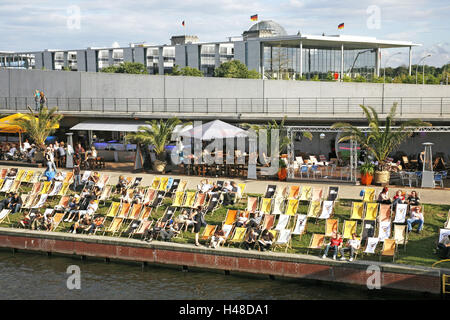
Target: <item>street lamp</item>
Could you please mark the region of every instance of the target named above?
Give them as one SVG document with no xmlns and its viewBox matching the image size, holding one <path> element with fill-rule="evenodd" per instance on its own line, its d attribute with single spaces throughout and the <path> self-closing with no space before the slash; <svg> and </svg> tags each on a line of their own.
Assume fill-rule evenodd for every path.
<svg viewBox="0 0 450 320">
<path fill-rule="evenodd" d="M 400 54 L 402 54 L 402 52 L 398 52 L 388 57 L 388 59 L 386 61 L 385 66 L 383 72 L 383 83 L 385 83 L 385 70 L 389 60 L 394 56 Z"/>
<path fill-rule="evenodd" d="M 358 58 L 360 54 L 362 54 L 368 52 L 374 52 L 377 50 L 375 49 L 370 49 L 366 50 L 358 52 L 354 60 L 349 72 L 349 73 L 351 77 L 352 69 L 353 69 Z"/>
<path fill-rule="evenodd" d="M 421 59 L 416 66 L 416 85 L 417 83 L 417 72 L 419 64 L 420 66 L 420 62 L 421 62 L 426 59 L 426 58 L 431 56 L 431 54 L 429 54 L 425 56 L 421 58 Z M 424 63 L 423 65 L 423 85 L 424 83 Z"/>
</svg>

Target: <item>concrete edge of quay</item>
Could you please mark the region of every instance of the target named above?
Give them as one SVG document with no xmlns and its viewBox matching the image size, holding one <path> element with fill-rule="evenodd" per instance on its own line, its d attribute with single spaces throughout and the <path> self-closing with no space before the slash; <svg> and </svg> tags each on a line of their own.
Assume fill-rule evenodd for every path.
<svg viewBox="0 0 450 320">
<path fill-rule="evenodd" d="M 127 239 L 104 236 L 92 236 L 55 232 L 48 232 L 6 228 L 0 227 L 0 248 L 66 255 L 148 263 L 159 265 L 179 266 L 185 268 L 201 269 L 228 273 L 264 275 L 270 277 L 306 279 L 366 288 L 372 272 L 368 272 L 368 266 L 377 266 L 380 271 L 380 285 L 382 289 L 396 290 L 437 295 L 441 294 L 441 272 L 450 273 L 449 269 L 434 269 L 426 267 L 403 265 L 374 261 L 356 261 L 352 263 L 322 259 L 318 256 L 299 254 L 292 254 L 273 252 L 248 251 L 234 248 L 212 249 L 204 247 L 196 247 L 192 245 L 155 241 L 148 243 L 135 239 Z"/>
</svg>

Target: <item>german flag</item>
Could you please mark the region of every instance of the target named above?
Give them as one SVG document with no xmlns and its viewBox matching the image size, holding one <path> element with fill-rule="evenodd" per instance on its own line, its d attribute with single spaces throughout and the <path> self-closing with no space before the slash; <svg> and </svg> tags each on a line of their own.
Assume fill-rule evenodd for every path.
<svg viewBox="0 0 450 320">
<path fill-rule="evenodd" d="M 338 29 L 343 29 L 344 27 L 344 23 L 342 23 L 338 25 Z"/>
<path fill-rule="evenodd" d="M 254 15 L 253 15 L 250 17 L 251 21 L 257 21 L 258 19 L 258 15 L 256 14 Z"/>
<path fill-rule="evenodd" d="M 185 25 L 185 21 L 183 19 L 182 24 L 183 28 Z"/>
</svg>

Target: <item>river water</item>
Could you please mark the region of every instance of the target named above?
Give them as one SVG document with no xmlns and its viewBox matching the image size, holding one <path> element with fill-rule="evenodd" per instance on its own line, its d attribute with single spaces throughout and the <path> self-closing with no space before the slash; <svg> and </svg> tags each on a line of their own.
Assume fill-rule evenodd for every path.
<svg viewBox="0 0 450 320">
<path fill-rule="evenodd" d="M 183 272 L 177 269 L 149 266 L 143 267 L 138 264 L 95 261 L 83 260 L 67 257 L 54 256 L 48 257 L 44 255 L 27 253 L 14 253 L 2 250 L 0 254 L 0 299 L 160 299 L 197 299 L 201 300 L 212 299 L 228 300 L 259 299 L 269 299 L 273 300 L 288 299 L 302 300 L 318 299 L 406 299 L 410 296 L 406 294 L 374 294 L 368 291 L 351 288 L 335 287 L 328 284 L 291 280 L 276 280 L 252 278 L 201 271 L 193 271 Z M 67 285 L 68 279 L 73 273 L 67 274 L 67 268 L 72 265 L 78 266 L 80 271 L 80 289 L 68 290 Z M 76 283 L 69 279 L 69 283 Z"/>
</svg>

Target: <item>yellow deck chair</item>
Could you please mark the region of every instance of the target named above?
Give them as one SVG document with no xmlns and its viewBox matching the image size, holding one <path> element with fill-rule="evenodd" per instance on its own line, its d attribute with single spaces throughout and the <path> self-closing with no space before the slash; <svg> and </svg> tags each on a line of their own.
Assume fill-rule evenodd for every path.
<svg viewBox="0 0 450 320">
<path fill-rule="evenodd" d="M 310 200 L 315 201 L 321 201 L 323 196 L 323 189 L 321 188 L 313 188 L 312 195 L 312 199 Z"/>
<path fill-rule="evenodd" d="M 185 192 L 186 186 L 187 186 L 187 182 L 186 180 L 182 180 L 178 185 L 176 192 Z"/>
<path fill-rule="evenodd" d="M 28 171 L 24 179 L 23 180 L 24 183 L 30 183 L 31 180 L 34 174 L 34 171 L 30 170 L 31 171 Z"/>
<path fill-rule="evenodd" d="M 358 220 L 362 220 L 363 219 L 364 207 L 364 202 L 352 202 L 352 207 L 350 219 Z"/>
<path fill-rule="evenodd" d="M 3 177 L 1 180 L 0 178 L 0 189 L 1 189 L 5 180 Z"/>
<path fill-rule="evenodd" d="M 122 218 L 114 218 L 110 225 L 109 226 L 104 232 L 104 234 L 107 232 L 112 233 L 113 236 L 116 232 L 118 232 L 122 224 L 123 220 Z"/>
<path fill-rule="evenodd" d="M 366 208 L 364 220 L 376 220 L 378 212 L 378 203 L 367 203 L 366 206 Z"/>
<path fill-rule="evenodd" d="M 162 177 L 160 181 L 159 187 L 158 190 L 163 191 L 165 191 L 166 190 L 169 178 L 165 177 Z"/>
<path fill-rule="evenodd" d="M 226 217 L 223 224 L 226 225 L 233 225 L 236 220 L 238 212 L 238 210 L 234 210 L 228 209 Z"/>
<path fill-rule="evenodd" d="M 297 213 L 299 202 L 299 200 L 288 200 L 288 205 L 287 203 L 285 214 L 288 215 L 293 216 Z"/>
<path fill-rule="evenodd" d="M 200 240 L 205 240 L 205 241 L 209 240 L 212 235 L 214 235 L 214 233 L 216 230 L 217 226 L 215 225 L 206 225 L 206 226 L 200 238 Z"/>
<path fill-rule="evenodd" d="M 395 259 L 395 255 L 397 247 L 397 245 L 395 239 L 385 239 L 383 245 L 380 256 L 380 262 L 382 256 L 392 256 L 392 260 L 394 263 Z"/>
<path fill-rule="evenodd" d="M 391 205 L 387 204 L 380 204 L 379 214 L 378 218 L 380 222 L 389 221 L 391 220 Z"/>
<path fill-rule="evenodd" d="M 48 193 L 51 186 L 52 181 L 47 181 L 45 182 L 44 182 L 42 187 L 39 193 L 39 194 L 43 195 L 41 194 L 46 194 Z"/>
<path fill-rule="evenodd" d="M 319 201 L 311 201 L 308 209 L 307 216 L 307 217 L 316 218 L 318 217 L 321 212 L 321 202 Z"/>
<path fill-rule="evenodd" d="M 120 210 L 117 216 L 117 218 L 121 218 L 126 219 L 128 216 L 131 206 L 131 204 L 129 203 L 122 203 L 121 209 Z"/>
<path fill-rule="evenodd" d="M 22 180 L 26 175 L 26 171 L 23 169 L 19 169 L 16 175 L 15 180 L 18 181 L 22 181 Z"/>
<path fill-rule="evenodd" d="M 180 207 L 182 206 L 185 194 L 184 192 L 176 192 L 175 195 L 174 200 L 172 204 L 172 206 L 176 207 Z"/>
<path fill-rule="evenodd" d="M 247 229 L 244 227 L 236 227 L 234 231 L 232 237 L 227 241 L 229 242 L 228 245 L 229 245 L 232 243 L 242 243 L 245 237 L 245 236 Z"/>
<path fill-rule="evenodd" d="M 321 234 L 313 234 L 311 238 L 310 243 L 307 249 L 307 254 L 308 254 L 310 249 L 322 249 L 324 243 L 325 235 Z"/>
<path fill-rule="evenodd" d="M 357 227 L 357 221 L 351 220 L 345 220 L 344 223 L 343 238 L 346 239 L 351 239 L 353 233 L 356 233 Z"/>
<path fill-rule="evenodd" d="M 244 183 L 238 184 L 239 188 L 240 186 L 241 192 L 241 196 L 243 197 L 245 192 L 246 184 Z"/>
<path fill-rule="evenodd" d="M 107 217 L 115 217 L 119 210 L 120 206 L 120 202 L 112 202 L 109 210 L 106 216 Z"/>
<path fill-rule="evenodd" d="M 258 205 L 258 198 L 256 197 L 248 197 L 247 206 L 247 211 L 251 212 L 252 213 L 256 212 Z"/>
<path fill-rule="evenodd" d="M 309 201 L 311 199 L 312 187 L 310 186 L 303 186 L 301 189 L 301 193 L 299 199 L 301 201 Z"/>
<path fill-rule="evenodd" d="M 269 214 L 271 213 L 272 205 L 272 198 L 263 198 L 261 204 L 260 212 L 264 214 Z"/>
<path fill-rule="evenodd" d="M 375 197 L 375 189 L 371 188 L 366 188 L 364 192 L 363 202 L 373 202 Z"/>
<path fill-rule="evenodd" d="M 325 229 L 325 237 L 330 237 L 335 233 L 338 231 L 338 220 L 336 219 L 328 219 L 326 220 Z"/>
<path fill-rule="evenodd" d="M 187 191 L 186 194 L 184 202 L 182 206 L 185 207 L 191 208 L 195 202 L 196 192 L 191 192 Z"/>
<path fill-rule="evenodd" d="M 56 231 L 56 230 L 59 226 L 65 214 L 63 213 L 56 213 L 53 217 L 53 222 L 52 227 L 50 231 Z"/>
<path fill-rule="evenodd" d="M 289 200 L 293 200 L 298 199 L 298 197 L 300 190 L 300 186 L 294 185 L 290 187 L 289 195 L 288 198 Z"/>
<path fill-rule="evenodd" d="M 160 186 L 161 179 L 158 177 L 154 177 L 154 178 L 150 187 L 152 189 L 158 190 L 159 184 Z"/>
<path fill-rule="evenodd" d="M 70 184 L 68 183 L 63 183 L 63 185 L 61 189 L 58 194 L 58 196 L 62 196 L 66 195 L 67 191 L 68 192 Z"/>
</svg>

